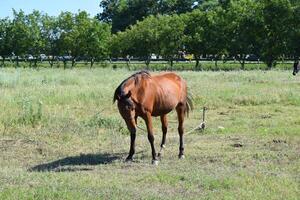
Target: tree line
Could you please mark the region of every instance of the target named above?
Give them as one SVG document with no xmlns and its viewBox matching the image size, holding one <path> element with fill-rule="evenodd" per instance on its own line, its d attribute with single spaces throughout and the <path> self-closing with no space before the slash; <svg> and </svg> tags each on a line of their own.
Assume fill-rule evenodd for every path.
<svg viewBox="0 0 300 200">
<path fill-rule="evenodd" d="M 32 60 L 35 67 L 40 55 L 45 54 L 49 56 L 48 60 L 51 66 L 57 59 L 61 57 L 65 66 L 68 59 L 70 56 L 72 62 L 72 66 L 74 66 L 77 59 L 83 58 L 90 61 L 92 66 L 96 58 L 97 59 L 106 59 L 109 54 L 109 49 L 108 42 L 111 36 L 111 27 L 109 24 L 101 22 L 95 18 L 90 16 L 84 11 L 73 14 L 69 12 L 62 12 L 58 17 L 49 16 L 38 11 L 34 11 L 27 15 L 22 11 L 15 11 L 14 9 L 13 19 L 5 18 L 0 20 L 0 55 L 2 58 L 2 64 L 3 66 L 6 58 L 14 58 L 17 66 L 20 59 L 23 58 L 27 59 L 27 55 L 32 55 L 34 59 L 29 59 L 31 65 Z"/>
<path fill-rule="evenodd" d="M 5 59 L 14 55 L 18 64 L 18 58 L 30 54 L 36 57 L 41 54 L 51 55 L 49 62 L 52 67 L 56 55 L 67 55 L 71 57 L 73 67 L 77 60 L 83 58 L 90 61 L 92 66 L 95 60 L 107 60 L 113 58 L 128 58 L 133 57 L 143 59 L 148 67 L 153 54 L 158 55 L 169 61 L 172 66 L 174 60 L 178 58 L 179 51 L 194 55 L 196 69 L 201 69 L 200 59 L 207 56 L 216 61 L 225 57 L 236 58 L 241 64 L 243 69 L 247 55 L 253 54 L 260 58 L 270 68 L 274 67 L 279 59 L 288 58 L 298 61 L 300 52 L 300 2 L 296 0 L 236 0 L 202 1 L 169 1 L 107 0 L 100 3 L 104 10 L 96 17 L 90 17 L 84 10 L 75 14 L 63 11 L 59 16 L 55 17 L 35 11 L 27 15 L 22 11 L 14 11 L 13 19 L 6 18 L 0 20 L 0 54 L 3 66 Z M 32 63 L 36 65 L 37 59 Z M 185 2 L 184 6 L 179 5 Z"/>
</svg>

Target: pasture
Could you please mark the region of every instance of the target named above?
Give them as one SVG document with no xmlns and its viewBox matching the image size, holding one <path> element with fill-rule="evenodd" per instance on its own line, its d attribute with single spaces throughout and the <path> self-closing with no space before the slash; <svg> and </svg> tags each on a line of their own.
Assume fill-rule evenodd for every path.
<svg viewBox="0 0 300 200">
<path fill-rule="evenodd" d="M 65 70 L 59 69 L 8 69 L 0 69 L 0 199 L 184 199 L 298 199 L 300 195 L 300 76 L 292 76 L 291 71 L 272 70 L 268 71 L 232 71 L 200 72 L 182 71 L 177 73 L 187 80 L 189 90 L 193 95 L 195 109 L 185 121 L 185 130 L 189 131 L 199 123 L 204 105 L 208 108 L 206 130 L 201 132 L 194 132 L 185 136 L 185 160 L 178 160 L 178 137 L 175 111 L 168 115 L 169 122 L 166 149 L 158 166 L 151 165 L 151 149 L 145 132 L 137 130 L 135 162 L 129 163 L 124 162 L 129 150 L 129 134 L 115 104 L 112 103 L 114 91 L 118 84 L 134 72 L 121 69 L 102 68 Z M 155 143 L 157 150 L 162 137 L 159 117 L 154 121 Z M 145 128 L 143 121 L 139 120 L 138 125 Z"/>
</svg>

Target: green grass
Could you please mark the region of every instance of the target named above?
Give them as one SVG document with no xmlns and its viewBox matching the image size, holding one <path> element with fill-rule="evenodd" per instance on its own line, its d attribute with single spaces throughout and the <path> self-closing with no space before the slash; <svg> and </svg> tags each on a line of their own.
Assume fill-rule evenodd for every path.
<svg viewBox="0 0 300 200">
<path fill-rule="evenodd" d="M 185 131 L 190 130 L 199 124 L 202 107 L 207 106 L 207 127 L 205 131 L 191 133 L 185 137 L 186 159 L 178 161 L 178 138 L 175 112 L 169 115 L 169 129 L 167 137 L 167 147 L 158 166 L 151 166 L 151 154 L 147 136 L 143 131 L 138 130 L 135 163 L 124 163 L 129 147 L 129 134 L 115 104 L 112 104 L 113 93 L 118 84 L 134 72 L 122 69 L 100 68 L 93 69 L 83 68 L 70 70 L 41 68 L 40 70 L 6 68 L 0 70 L 0 194 L 1 199 L 184 199 L 300 199 L 300 76 L 291 76 L 291 71 L 272 70 L 268 71 L 236 71 L 200 72 L 182 71 L 177 73 L 186 79 L 195 104 L 195 109 L 185 121 Z M 158 150 L 161 138 L 160 119 L 154 118 L 155 143 Z M 143 121 L 139 119 L 139 126 L 144 127 Z"/>
</svg>

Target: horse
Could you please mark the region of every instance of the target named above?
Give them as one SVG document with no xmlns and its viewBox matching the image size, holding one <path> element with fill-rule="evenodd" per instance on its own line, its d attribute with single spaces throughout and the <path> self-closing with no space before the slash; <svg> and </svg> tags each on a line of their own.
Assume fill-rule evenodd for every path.
<svg viewBox="0 0 300 200">
<path fill-rule="evenodd" d="M 156 75 L 152 75 L 147 71 L 141 71 L 132 75 L 126 79 L 116 88 L 113 99 L 113 103 L 117 101 L 118 110 L 125 122 L 130 133 L 130 140 L 131 138 L 129 154 L 125 161 L 132 161 L 135 150 L 135 143 L 137 124 L 137 118 L 140 117 L 144 120 L 147 128 L 148 138 L 152 152 L 152 164 L 157 165 L 162 151 L 165 147 L 167 130 L 168 126 L 167 114 L 176 108 L 178 119 L 179 147 L 179 153 L 178 157 L 181 159 L 184 158 L 184 144 L 183 140 L 184 130 L 183 126 L 185 115 L 188 115 L 189 111 L 193 109 L 192 99 L 188 97 L 187 89 L 187 85 L 185 80 L 173 72 L 164 72 Z M 154 143 L 154 137 L 152 123 L 152 117 L 160 117 L 162 128 L 162 138 L 160 152 L 156 154 Z"/>
<path fill-rule="evenodd" d="M 293 75 L 295 75 L 299 72 L 300 68 L 300 64 L 299 61 L 295 61 L 293 67 Z"/>
</svg>

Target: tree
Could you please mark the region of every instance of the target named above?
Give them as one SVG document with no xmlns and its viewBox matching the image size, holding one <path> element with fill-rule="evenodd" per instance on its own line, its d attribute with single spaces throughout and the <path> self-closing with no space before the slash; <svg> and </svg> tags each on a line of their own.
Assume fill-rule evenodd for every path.
<svg viewBox="0 0 300 200">
<path fill-rule="evenodd" d="M 33 55 L 34 57 L 34 66 L 37 67 L 37 61 L 40 54 L 44 51 L 45 47 L 45 43 L 43 39 L 42 38 L 42 28 L 41 30 L 42 18 L 41 13 L 38 11 L 33 11 L 32 13 L 26 16 L 26 25 L 28 29 L 28 37 L 26 41 L 27 42 L 26 46 L 27 48 L 27 52 L 25 53 L 29 53 Z M 30 61 L 30 66 L 31 64 L 31 59 Z"/>
<path fill-rule="evenodd" d="M 267 64 L 268 69 L 270 69 L 276 65 L 276 59 L 287 52 L 287 36 L 290 30 L 286 28 L 286 24 L 292 24 L 292 12 L 291 5 L 289 0 L 262 0 L 261 7 L 262 11 L 263 25 L 261 34 L 258 34 L 262 60 Z"/>
<path fill-rule="evenodd" d="M 108 42 L 110 35 L 110 27 L 108 24 L 102 23 L 95 19 L 89 17 L 88 12 L 82 11 L 74 15 L 67 12 L 60 15 L 58 20 L 59 24 L 60 35 L 59 40 L 60 52 L 64 54 L 71 55 L 72 59 L 72 67 L 74 67 L 77 59 L 81 56 L 88 58 L 91 62 L 91 67 L 92 67 L 96 58 L 98 59 L 106 57 L 108 54 Z M 66 59 L 64 59 L 64 65 L 66 68 Z"/>
<path fill-rule="evenodd" d="M 217 68 L 217 58 L 221 55 L 226 53 L 226 39 L 225 28 L 227 24 L 226 21 L 225 14 L 224 10 L 220 7 L 215 7 L 214 9 L 205 11 L 200 10 L 196 10 L 188 14 L 184 17 L 185 19 L 186 26 L 184 40 L 186 51 L 193 54 L 196 60 L 195 68 L 198 69 L 199 65 L 199 60 L 201 55 L 205 56 L 208 55 L 212 56 L 215 60 L 215 64 Z"/>
<path fill-rule="evenodd" d="M 3 19 L 0 19 L 0 55 L 2 58 L 2 62 L 1 66 L 4 66 L 5 58 L 12 54 L 12 48 L 11 44 L 13 44 L 9 42 L 10 40 L 10 35 L 12 26 L 11 25 L 11 21 L 7 18 Z"/>
<path fill-rule="evenodd" d="M 47 15 L 43 15 L 42 18 L 41 23 L 42 29 L 42 33 L 41 37 L 45 46 L 44 45 L 44 50 L 47 55 L 49 55 L 49 63 L 52 68 L 53 66 L 55 56 L 59 55 L 59 46 L 60 30 L 58 24 L 58 22 L 57 17 L 52 17 Z"/>
<path fill-rule="evenodd" d="M 299 44 L 300 38 L 300 4 L 298 1 L 298 4 L 295 4 L 292 9 L 293 9 L 292 22 L 289 27 L 289 28 L 288 52 L 293 56 L 294 62 L 295 62 L 299 61 L 300 53 L 300 42 Z"/>
<path fill-rule="evenodd" d="M 195 1 L 194 5 L 193 6 L 194 9 L 200 9 L 202 11 L 207 11 L 215 9 L 215 7 L 219 6 L 219 0 L 203 0 L 199 1 Z"/>
<path fill-rule="evenodd" d="M 12 26 L 8 33 L 9 37 L 7 41 L 9 46 L 11 47 L 12 54 L 15 56 L 16 60 L 16 65 L 18 68 L 19 64 L 19 58 L 20 56 L 24 56 L 27 52 L 28 48 L 28 43 L 30 32 L 28 25 L 26 23 L 26 17 L 25 13 L 21 10 L 18 12 L 14 10 L 13 9 L 13 13 L 14 17 L 12 21 Z"/>
<path fill-rule="evenodd" d="M 203 24 L 204 32 L 203 36 L 204 46 L 206 51 L 206 55 L 210 55 L 215 61 L 215 66 L 217 69 L 217 62 L 220 57 L 225 54 L 227 54 L 226 44 L 227 40 L 225 32 L 225 28 L 227 24 L 225 16 L 226 12 L 219 6 L 215 8 L 215 9 L 205 12 L 205 20 Z"/>
<path fill-rule="evenodd" d="M 113 57 L 119 58 L 120 57 L 124 58 L 128 57 L 129 58 L 127 64 L 128 69 L 130 69 L 129 63 L 130 59 L 130 55 L 131 57 L 134 53 L 135 52 L 133 42 L 132 32 L 129 29 L 123 32 L 119 32 L 113 35 L 112 36 L 109 43 L 110 55 L 111 59 Z"/>
<path fill-rule="evenodd" d="M 150 61 L 152 52 L 158 54 L 159 52 L 158 47 L 159 49 L 159 42 L 158 33 L 160 26 L 160 22 L 158 17 L 153 16 L 149 16 L 144 20 L 132 26 L 124 32 L 118 32 L 114 38 L 113 36 L 112 49 L 112 53 L 117 56 L 128 57 L 133 56 L 144 59 L 147 67 L 148 68 Z"/>
<path fill-rule="evenodd" d="M 150 0 L 146 1 L 142 0 L 105 0 L 101 1 L 100 6 L 101 7 L 103 11 L 98 15 L 98 18 L 102 21 L 107 22 L 111 22 L 112 26 L 112 32 L 115 33 L 118 31 L 123 31 L 131 25 L 135 24 L 138 20 L 142 20 L 144 17 L 148 16 L 153 13 L 154 8 L 156 0 Z"/>
<path fill-rule="evenodd" d="M 119 32 L 113 35 L 112 36 L 109 43 L 110 55 L 111 59 L 113 57 L 126 57 L 126 55 L 130 55 L 131 54 L 129 50 L 129 45 L 127 45 L 126 40 L 127 42 L 129 37 L 127 36 L 128 32 L 129 31 L 125 31 L 123 32 Z"/>
<path fill-rule="evenodd" d="M 74 27 L 74 18 L 72 13 L 68 12 L 62 12 L 58 17 L 59 36 L 58 45 L 58 51 L 60 55 L 63 55 L 64 70 L 66 68 L 67 64 L 67 60 L 65 55 L 70 55 L 71 53 L 71 49 L 75 46 L 72 44 L 78 41 L 74 40 L 74 35 L 72 32 L 72 31 Z M 73 56 L 75 53 L 76 52 L 73 52 Z"/>
<path fill-rule="evenodd" d="M 199 4 L 203 3 L 203 1 L 187 0 L 160 0 L 162 1 L 157 1 L 158 6 L 157 4 L 158 9 L 157 10 L 159 14 L 181 14 L 189 12 L 191 12 L 191 11 L 199 6 Z"/>
<path fill-rule="evenodd" d="M 199 65 L 199 60 L 201 56 L 207 52 L 206 45 L 205 47 L 204 34 L 205 30 L 204 28 L 206 19 L 205 18 L 205 13 L 200 10 L 196 10 L 192 12 L 182 16 L 184 20 L 186 25 L 184 35 L 184 42 L 185 50 L 189 53 L 193 54 L 196 61 L 195 68 L 196 69 L 198 69 Z"/>
<path fill-rule="evenodd" d="M 159 38 L 159 30 L 161 27 L 161 22 L 160 17 L 149 16 L 144 20 L 131 27 L 132 37 L 132 43 L 134 47 L 134 50 L 133 55 L 137 57 L 144 58 L 145 61 L 148 69 L 151 57 L 151 53 L 159 54 L 159 42 L 161 42 Z"/>
<path fill-rule="evenodd" d="M 103 59 L 108 57 L 109 53 L 109 43 L 111 35 L 111 28 L 108 24 L 99 22 L 98 20 L 93 18 L 94 19 L 90 19 L 90 22 L 88 27 L 86 31 L 85 44 L 85 51 L 84 55 L 88 57 L 89 57 L 91 63 L 91 67 L 93 66 L 95 58 L 96 59 Z"/>
<path fill-rule="evenodd" d="M 227 48 L 229 53 L 236 58 L 240 62 L 242 70 L 244 67 L 247 54 L 258 54 L 258 46 L 259 46 L 257 37 L 263 25 L 262 19 L 259 16 L 259 11 L 257 3 L 252 0 L 235 0 L 231 2 L 228 13 L 226 15 L 227 26 L 226 27 Z"/>
<path fill-rule="evenodd" d="M 173 62 L 176 56 L 178 56 L 179 51 L 183 49 L 183 39 L 185 26 L 184 21 L 180 16 L 175 14 L 176 15 L 168 16 L 161 16 L 159 20 L 159 22 L 160 26 L 158 36 L 159 34 L 159 39 L 158 39 L 160 46 L 159 44 L 160 55 L 169 60 L 172 69 L 173 65 Z"/>
<path fill-rule="evenodd" d="M 148 1 L 142 0 L 104 0 L 100 2 L 100 7 L 102 8 L 102 12 L 97 15 L 98 19 L 105 22 L 108 22 L 112 24 L 112 32 L 115 33 L 119 31 L 123 31 L 131 25 L 134 25 L 137 21 L 141 21 L 148 16 L 152 15 L 177 14 L 188 12 L 192 10 L 197 7 L 199 1 L 191 0 L 146 0 Z"/>
</svg>

